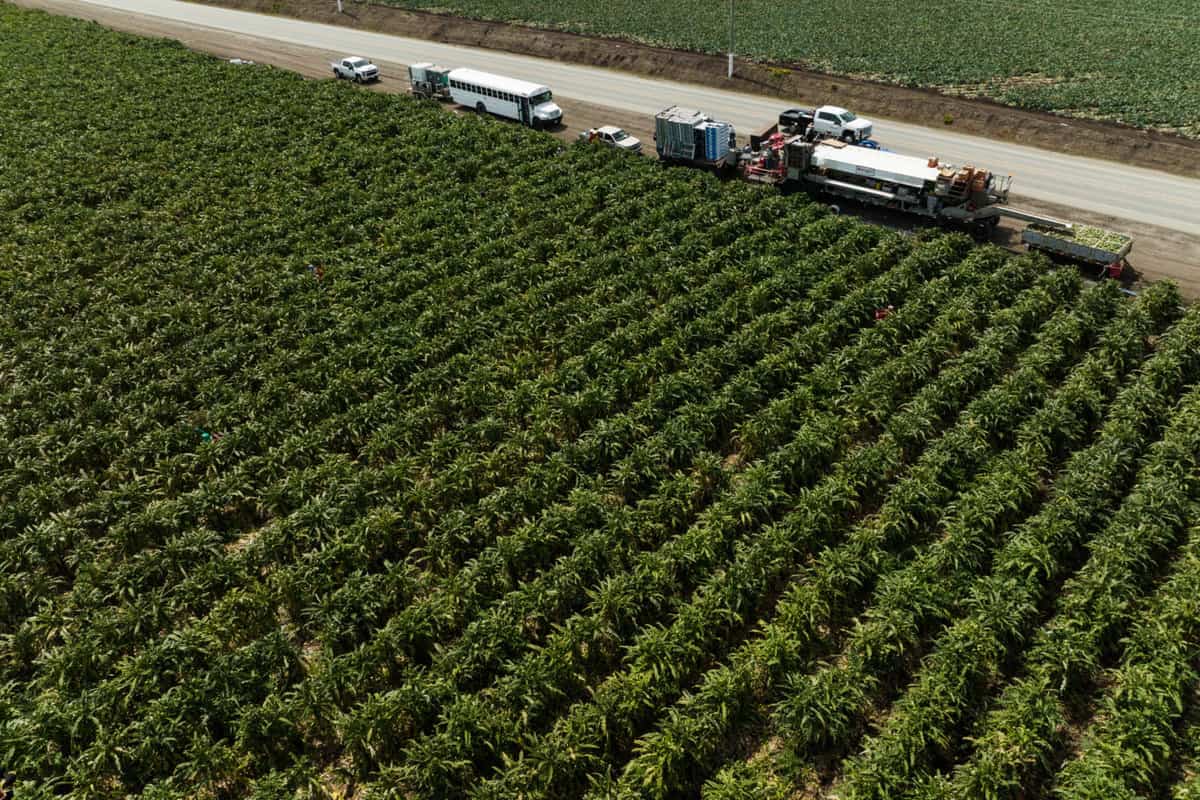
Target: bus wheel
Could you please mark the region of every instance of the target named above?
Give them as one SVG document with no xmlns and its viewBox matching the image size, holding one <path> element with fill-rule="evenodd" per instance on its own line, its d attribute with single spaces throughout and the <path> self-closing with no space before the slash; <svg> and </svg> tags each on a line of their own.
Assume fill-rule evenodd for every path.
<svg viewBox="0 0 1200 800">
<path fill-rule="evenodd" d="M 482 102 L 477 102 L 475 109 L 477 113 L 482 114 L 486 113 L 486 105 Z"/>
</svg>

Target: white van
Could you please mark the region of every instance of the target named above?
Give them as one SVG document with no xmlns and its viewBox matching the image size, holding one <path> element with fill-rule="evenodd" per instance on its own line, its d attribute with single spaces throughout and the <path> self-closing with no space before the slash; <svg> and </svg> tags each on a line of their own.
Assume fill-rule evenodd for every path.
<svg viewBox="0 0 1200 800">
<path fill-rule="evenodd" d="M 546 86 L 465 68 L 450 70 L 448 74 L 450 96 L 456 103 L 473 108 L 480 113 L 490 113 L 516 120 L 533 128 L 550 127 L 562 123 L 562 110 L 554 103 L 550 89 Z"/>
</svg>

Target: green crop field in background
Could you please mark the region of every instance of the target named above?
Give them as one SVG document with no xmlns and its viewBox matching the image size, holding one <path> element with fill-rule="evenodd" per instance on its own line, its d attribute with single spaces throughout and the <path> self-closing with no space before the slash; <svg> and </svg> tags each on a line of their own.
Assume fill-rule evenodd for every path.
<svg viewBox="0 0 1200 800">
<path fill-rule="evenodd" d="M 178 45 L 0 4 L 0 60 L 29 68 L 0 72 L 0 768 L 15 772 L 19 800 L 429 799 L 720 798 L 1105 798 L 1200 793 L 1200 313 L 1163 282 L 1129 299 L 1115 283 L 1085 286 L 1077 271 L 938 231 L 911 236 L 858 222 L 809 199 L 597 148 L 411 99 L 196 54 Z"/>
<path fill-rule="evenodd" d="M 794 64 L 829 72 L 986 97 L 1027 108 L 1179 131 L 1193 137 L 1200 136 L 1200 3 L 1183 0 L 995 0 L 974 3 L 957 0 L 846 0 L 837 3 L 796 0 L 736 0 L 737 53 L 744 57 Z M 394 5 L 531 24 L 705 52 L 726 52 L 728 45 L 728 3 L 651 0 L 381 0 Z"/>
</svg>

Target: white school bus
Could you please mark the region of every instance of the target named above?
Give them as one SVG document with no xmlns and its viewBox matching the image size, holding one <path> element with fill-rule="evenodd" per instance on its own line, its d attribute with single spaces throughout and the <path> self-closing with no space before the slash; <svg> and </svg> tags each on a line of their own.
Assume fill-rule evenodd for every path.
<svg viewBox="0 0 1200 800">
<path fill-rule="evenodd" d="M 550 89 L 542 85 L 465 68 L 450 70 L 448 74 L 450 96 L 456 103 L 473 108 L 480 113 L 490 113 L 509 118 L 534 128 L 551 127 L 562 122 L 562 110 L 554 103 Z"/>
</svg>

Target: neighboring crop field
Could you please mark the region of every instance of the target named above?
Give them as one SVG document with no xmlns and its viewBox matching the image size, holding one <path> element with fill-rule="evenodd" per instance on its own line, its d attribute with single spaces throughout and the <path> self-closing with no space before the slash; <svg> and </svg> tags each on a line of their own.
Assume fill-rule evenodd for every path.
<svg viewBox="0 0 1200 800">
<path fill-rule="evenodd" d="M 343 84 L 225 63 L 166 44 L 0 4 L 0 54 L 7 65 L 0 86 L 0 767 L 17 773 L 20 798 L 569 798 L 580 797 L 1097 798 L 1200 795 L 1200 309 L 1185 311 L 1168 283 L 1127 299 L 1111 282 L 1085 289 L 1076 273 L 941 233 L 912 238 L 833 215 L 817 203 L 581 145 Z"/>
<path fill-rule="evenodd" d="M 937 87 L 951 93 L 985 97 L 1027 108 L 1169 130 L 1200 138 L 1200 4 L 1189 0 L 1003 0 L 982 3 L 959 0 L 846 0 L 842 2 L 802 2 L 798 0 L 735 0 L 736 48 L 740 56 L 911 86 Z M 729 2 L 668 2 L 657 0 L 381 0 L 392 5 L 523 23 L 713 53 L 724 53 L 729 49 Z"/>
</svg>

